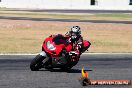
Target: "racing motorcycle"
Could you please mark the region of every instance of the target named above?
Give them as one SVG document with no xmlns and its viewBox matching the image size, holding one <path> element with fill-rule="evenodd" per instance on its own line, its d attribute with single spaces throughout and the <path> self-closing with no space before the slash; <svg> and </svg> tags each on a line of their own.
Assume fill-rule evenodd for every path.
<svg viewBox="0 0 132 88">
<path fill-rule="evenodd" d="M 32 71 L 36 71 L 42 68 L 48 69 L 59 68 L 63 69 L 64 70 L 68 70 L 70 69 L 78 63 L 80 56 L 81 55 L 79 55 L 74 51 L 72 51 L 73 48 L 71 44 L 67 43 L 67 41 L 63 35 L 57 34 L 59 35 L 52 35 L 46 38 L 43 43 L 42 46 L 42 52 L 41 52 L 32 60 L 30 64 L 30 68 Z M 85 45 L 87 45 L 87 41 L 85 41 Z"/>
</svg>

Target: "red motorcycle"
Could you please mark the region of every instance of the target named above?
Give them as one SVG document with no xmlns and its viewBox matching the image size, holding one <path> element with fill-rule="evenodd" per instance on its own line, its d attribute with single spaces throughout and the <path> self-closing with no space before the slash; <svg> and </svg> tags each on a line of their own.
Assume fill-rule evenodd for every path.
<svg viewBox="0 0 132 88">
<path fill-rule="evenodd" d="M 67 42 L 66 38 L 62 35 L 58 34 L 59 35 L 52 35 L 46 38 L 43 43 L 42 48 L 42 52 L 35 57 L 31 62 L 30 67 L 31 70 L 34 71 L 38 70 L 42 68 L 49 69 L 56 68 L 60 68 L 66 70 L 70 69 L 78 63 L 80 56 L 81 55 L 79 55 L 75 52 L 71 50 L 73 49 L 72 45 Z M 84 47 L 87 47 L 88 43 L 87 41 L 84 41 Z"/>
</svg>

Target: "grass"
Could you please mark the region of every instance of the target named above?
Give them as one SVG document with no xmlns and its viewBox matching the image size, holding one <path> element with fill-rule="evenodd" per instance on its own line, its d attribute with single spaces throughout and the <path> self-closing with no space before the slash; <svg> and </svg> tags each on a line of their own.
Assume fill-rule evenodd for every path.
<svg viewBox="0 0 132 88">
<path fill-rule="evenodd" d="M 6 8 L 2 7 L 2 9 L 0 6 L 0 10 L 6 11 L 11 10 L 16 10 L 13 8 Z"/>
<path fill-rule="evenodd" d="M 110 13 L 105 14 L 107 13 L 103 14 L 70 14 L 66 13 L 68 14 L 60 13 L 55 13 L 41 12 L 35 12 L 21 11 L 13 11 L 7 10 L 9 11 L 3 10 L 1 11 L 0 12 L 0 16 L 10 16 L 25 17 L 31 17 L 36 18 L 34 17 L 41 18 L 54 18 L 58 19 L 56 18 L 61 19 L 72 19 L 87 20 L 132 20 L 132 14 L 114 13 L 110 14 Z"/>
<path fill-rule="evenodd" d="M 0 15 L 11 16 L 25 16 L 29 17 L 27 16 L 34 17 L 53 17 L 66 18 L 74 18 L 72 17 L 76 18 L 80 17 L 79 18 L 86 16 L 90 17 L 89 16 L 91 15 L 84 15 L 80 14 L 76 15 L 72 14 L 74 15 L 70 14 L 66 14 L 60 13 L 61 14 L 57 13 L 53 13 L 41 12 L 31 12 L 19 11 L 21 12 L 13 11 L 2 11 L 1 10 Z"/>
<path fill-rule="evenodd" d="M 38 21 L 18 20 L 14 20 L 0 19 L 0 53 L 36 53 L 41 51 L 41 45 L 44 39 L 45 38 L 50 35 L 59 33 L 63 34 L 70 30 L 70 27 L 74 25 L 78 25 L 81 26 L 82 30 L 82 34 L 84 38 L 84 39 L 89 40 L 92 44 L 89 50 L 89 52 L 132 52 L 132 40 L 131 42 L 132 36 L 132 25 L 130 24 L 108 24 L 104 23 L 98 24 L 98 23 L 72 22 L 48 22 L 44 21 L 38 22 Z M 54 13 L 38 12 L 30 12 L 18 11 L 20 12 L 14 11 L 9 11 L 7 8 L 7 11 L 3 9 L 3 10 L 0 11 L 0 16 L 15 16 L 20 17 L 18 16 L 25 17 L 45 18 L 65 19 L 71 19 L 90 20 L 132 20 L 132 18 L 131 14 L 91 14 L 93 15 L 85 14 L 58 14 Z"/>
<path fill-rule="evenodd" d="M 116 13 L 109 14 L 111 13 L 107 14 L 96 14 L 97 17 L 109 17 L 122 18 L 132 18 L 132 14 L 130 14 L 118 13 L 114 14 Z"/>
<path fill-rule="evenodd" d="M 94 15 L 96 17 L 114 17 L 121 18 L 119 17 L 124 18 L 132 18 L 132 13 L 96 13 L 98 14 L 94 13 L 91 14 L 87 13 L 89 14 L 85 13 L 84 14 L 82 13 L 71 13 L 73 14 L 67 13 L 58 13 L 50 12 L 52 13 L 48 12 L 50 13 L 46 12 L 34 12 L 23 10 L 25 11 L 20 10 L 18 11 L 14 11 L 19 9 L 9 8 L 0 8 L 0 14 L 1 14 L 5 15 L 3 14 L 7 15 L 5 14 L 10 15 L 20 15 L 20 16 L 24 15 L 29 16 L 27 15 L 32 16 L 37 16 L 35 15 L 42 16 L 51 16 L 66 17 L 70 17 L 68 16 L 77 17 L 82 17 L 93 16 Z"/>
<path fill-rule="evenodd" d="M 131 42 L 132 36 L 132 25 L 130 24 L 101 24 L 85 23 L 69 22 L 71 23 L 65 22 L 44 22 L 46 21 L 40 22 L 33 21 L 15 20 L 0 20 L 1 24 L 0 22 L 0 42 L 1 40 L 0 47 L 0 53 L 36 53 L 41 51 L 41 45 L 44 39 L 45 38 L 50 35 L 59 33 L 63 34 L 70 30 L 70 26 L 74 25 L 78 25 L 81 26 L 82 30 L 82 34 L 84 38 L 84 39 L 89 40 L 92 44 L 89 50 L 89 52 L 132 52 L 132 40 Z"/>
</svg>

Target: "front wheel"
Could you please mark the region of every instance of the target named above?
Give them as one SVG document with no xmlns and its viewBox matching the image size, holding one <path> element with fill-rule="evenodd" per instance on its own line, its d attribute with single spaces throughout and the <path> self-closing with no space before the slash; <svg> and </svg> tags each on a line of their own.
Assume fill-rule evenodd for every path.
<svg viewBox="0 0 132 88">
<path fill-rule="evenodd" d="M 44 59 L 45 58 L 41 55 L 39 54 L 31 61 L 30 66 L 31 71 L 36 71 L 42 68 L 42 66 L 43 62 L 42 62 Z"/>
</svg>

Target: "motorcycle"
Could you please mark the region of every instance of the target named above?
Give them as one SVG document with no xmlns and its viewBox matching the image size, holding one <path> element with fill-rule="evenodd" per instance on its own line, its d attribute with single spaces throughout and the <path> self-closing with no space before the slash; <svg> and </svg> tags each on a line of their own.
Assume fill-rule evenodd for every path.
<svg viewBox="0 0 132 88">
<path fill-rule="evenodd" d="M 49 69 L 56 68 L 60 68 L 64 70 L 68 70 L 70 69 L 78 63 L 80 56 L 79 54 L 74 51 L 72 51 L 73 48 L 71 44 L 67 43 L 67 41 L 63 35 L 59 34 L 57 35 L 52 35 L 46 38 L 43 43 L 42 46 L 42 52 L 41 52 L 32 60 L 30 64 L 30 68 L 32 71 L 36 71 L 42 68 Z M 84 44 L 86 47 L 88 43 L 86 40 Z"/>
</svg>

